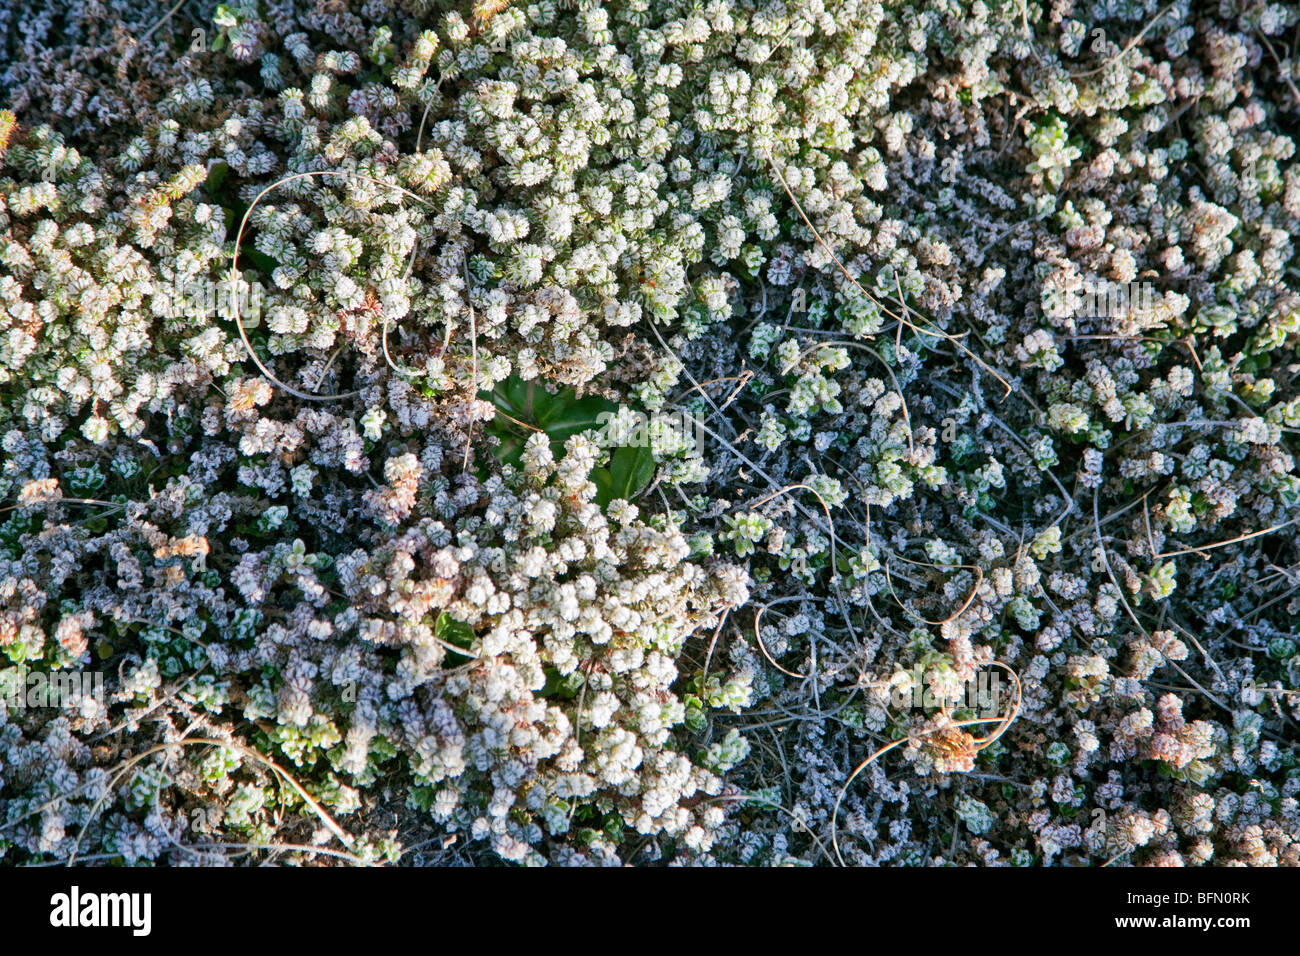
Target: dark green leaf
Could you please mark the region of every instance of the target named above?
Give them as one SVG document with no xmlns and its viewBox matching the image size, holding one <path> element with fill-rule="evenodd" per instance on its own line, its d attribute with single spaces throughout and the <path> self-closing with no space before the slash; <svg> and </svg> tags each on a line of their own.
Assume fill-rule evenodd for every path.
<svg viewBox="0 0 1300 956">
<path fill-rule="evenodd" d="M 229 172 L 229 165 L 223 161 L 218 161 L 209 169 L 207 177 L 203 187 L 205 192 L 210 196 L 216 198 L 220 198 L 222 186 Z"/>
<path fill-rule="evenodd" d="M 618 498 L 631 500 L 651 482 L 655 471 L 655 463 L 650 449 L 645 446 L 617 448 L 611 455 L 609 469 L 602 468 L 593 470 L 592 479 L 597 486 L 597 501 L 603 507 Z"/>
<path fill-rule="evenodd" d="M 473 629 L 467 624 L 450 617 L 446 612 L 440 612 L 435 627 L 435 635 L 440 639 L 453 646 L 467 648 L 472 644 L 474 637 Z M 469 661 L 470 657 L 449 651 L 442 665 L 447 668 L 457 667 Z"/>
<path fill-rule="evenodd" d="M 577 399 L 575 390 L 568 388 L 552 394 L 540 382 L 523 380 L 514 375 L 497 384 L 492 393 L 480 393 L 480 398 L 491 401 L 500 413 L 488 429 L 503 441 L 497 452 L 499 460 L 518 465 L 523 444 L 534 428 L 546 432 L 554 456 L 563 456 L 563 442 L 573 435 L 600 425 L 600 414 L 616 410 L 614 403 L 596 396 Z"/>
<path fill-rule="evenodd" d="M 270 277 L 279 264 L 275 259 L 255 249 L 245 247 L 240 250 L 240 254 L 246 257 L 264 274 Z"/>
<path fill-rule="evenodd" d="M 467 624 L 450 617 L 445 611 L 440 613 L 435 626 L 435 635 L 441 640 L 462 648 L 467 648 L 472 644 L 474 637 L 473 629 Z"/>
</svg>

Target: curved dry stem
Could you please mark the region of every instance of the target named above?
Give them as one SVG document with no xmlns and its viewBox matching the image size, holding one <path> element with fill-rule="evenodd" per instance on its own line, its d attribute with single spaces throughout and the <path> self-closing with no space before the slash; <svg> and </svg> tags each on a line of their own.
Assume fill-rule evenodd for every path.
<svg viewBox="0 0 1300 956">
<path fill-rule="evenodd" d="M 978 739 L 979 749 L 984 749 L 996 742 L 1006 731 L 1018 715 L 1023 699 L 1023 688 L 1021 680 L 1015 670 L 1005 663 L 998 661 L 994 661 L 989 665 L 1002 668 L 1007 671 L 1015 683 L 1016 691 L 1016 698 L 1006 717 L 1002 721 L 998 729 L 985 738 Z"/>
<path fill-rule="evenodd" d="M 795 821 L 796 828 L 807 834 L 812 839 L 823 856 L 831 863 L 835 862 L 822 840 L 811 828 L 806 820 L 798 814 L 780 804 L 768 803 L 764 801 L 762 805 L 782 812 Z M 709 803 L 726 800 L 741 802 L 758 802 L 752 796 L 741 795 L 724 795 L 707 799 Z"/>
<path fill-rule="evenodd" d="M 1018 674 L 1009 666 L 1001 662 L 992 662 L 992 666 L 997 666 L 1006 669 L 1016 683 L 1016 699 L 1005 717 L 995 718 L 977 718 L 949 723 L 944 727 L 926 731 L 919 737 L 925 737 L 945 729 L 993 723 L 1000 725 L 995 731 L 986 737 L 975 740 L 976 746 L 974 753 L 980 752 L 993 744 L 1002 736 L 1018 714 L 1022 699 L 1022 685 Z M 839 810 L 851 784 L 865 768 L 891 750 L 912 739 L 911 734 L 881 747 L 857 765 L 839 792 L 832 815 L 832 846 L 840 866 L 846 865 L 838 847 L 837 824 Z"/>
<path fill-rule="evenodd" d="M 906 316 L 901 316 L 890 310 L 863 287 L 848 270 L 811 222 L 771 155 L 770 149 L 763 144 L 770 167 L 777 176 L 799 214 L 818 242 L 852 284 L 870 301 L 889 316 L 906 325 L 918 334 L 932 336 L 950 341 L 969 356 L 1003 385 L 1008 396 L 1013 390 L 1011 385 L 994 369 L 980 358 L 961 341 L 962 336 L 935 330 L 923 329 L 910 322 Z M 919 318 L 924 318 L 920 313 L 910 307 L 905 300 L 900 300 L 906 314 L 915 314 Z"/>
<path fill-rule="evenodd" d="M 395 372 L 407 378 L 417 378 L 428 375 L 428 371 L 400 367 L 391 356 L 388 345 L 390 323 L 387 314 L 384 314 L 381 342 L 382 346 L 382 352 L 387 365 Z"/>
<path fill-rule="evenodd" d="M 96 800 L 86 821 L 79 830 L 66 864 L 71 867 L 75 861 L 79 845 L 86 831 L 123 776 L 137 764 L 153 755 L 173 748 L 194 745 L 217 746 L 233 750 L 268 767 L 281 781 L 289 784 L 337 839 L 350 850 L 354 849 L 355 840 L 336 823 L 328 813 L 297 781 L 294 777 L 272 760 L 254 749 L 238 742 L 211 738 L 187 738 L 154 746 L 130 758 L 122 764 L 107 786 L 103 795 Z"/>
<path fill-rule="evenodd" d="M 800 489 L 807 490 L 817 498 L 825 514 L 830 538 L 830 584 L 839 596 L 839 574 L 835 526 L 829 507 L 819 492 L 804 483 L 795 483 L 784 487 L 773 493 L 754 502 L 750 507 L 755 507 L 793 490 Z M 844 602 L 841 598 L 838 602 L 841 608 L 845 622 L 853 639 L 859 639 Z M 815 643 L 813 647 L 814 665 L 815 663 Z M 817 694 L 817 687 L 814 683 L 814 693 Z"/>
<path fill-rule="evenodd" d="M 722 612 L 719 622 L 712 635 L 703 667 L 701 681 L 701 694 L 704 694 L 707 686 L 707 680 L 713 654 L 721 632 L 732 608 L 728 605 Z"/>
<path fill-rule="evenodd" d="M 892 556 L 911 564 L 943 569 L 953 567 L 970 569 L 976 572 L 976 580 L 968 596 L 961 606 L 946 618 L 939 620 L 930 620 L 922 617 L 906 607 L 896 593 L 893 587 L 889 569 L 889 560 L 888 556 L 883 565 L 886 580 L 891 596 L 903 611 L 916 620 L 929 625 L 941 626 L 954 620 L 967 610 L 975 598 L 983 579 L 982 569 L 976 564 L 939 565 L 932 562 L 921 562 L 898 555 Z"/>
<path fill-rule="evenodd" d="M 754 626 L 756 641 L 765 659 L 776 669 L 786 675 L 799 680 L 807 680 L 812 679 L 813 675 L 796 674 L 780 665 L 766 647 L 761 635 L 760 623 L 762 615 L 774 604 L 783 601 L 795 600 L 795 598 L 783 598 L 769 604 L 760 605 L 755 615 Z M 822 676 L 829 677 L 834 677 L 843 672 L 848 666 L 847 664 Z"/>
<path fill-rule="evenodd" d="M 809 491 L 816 497 L 824 511 L 827 521 L 830 538 L 831 558 L 831 574 L 832 580 L 838 579 L 839 573 L 836 564 L 836 537 L 834 523 L 829 508 L 824 499 L 814 488 L 802 483 L 794 483 L 781 488 L 775 492 L 751 503 L 750 507 L 756 507 L 793 490 L 801 489 Z"/>
<path fill-rule="evenodd" d="M 761 636 L 760 623 L 762 615 L 768 609 L 769 605 L 760 605 L 754 619 L 754 630 L 757 643 L 763 655 L 772 666 L 783 674 L 799 680 L 805 680 L 810 679 L 811 675 L 797 674 L 788 670 L 779 664 L 767 649 Z"/>
<path fill-rule="evenodd" d="M 335 175 L 368 182 L 386 189 L 394 190 L 424 204 L 429 204 L 429 200 L 401 186 L 372 177 L 346 170 L 318 170 L 294 174 L 281 178 L 260 191 L 243 215 L 236 238 L 230 266 L 231 304 L 233 316 L 246 352 L 265 378 L 280 389 L 302 400 L 309 401 L 326 401 L 341 400 L 361 394 L 356 390 L 349 392 L 322 396 L 301 391 L 279 380 L 262 361 L 253 348 L 239 312 L 237 284 L 239 280 L 237 261 L 247 223 L 256 207 L 269 192 L 290 182 L 311 177 Z M 387 325 L 385 321 L 385 354 L 387 358 L 386 334 Z"/>
</svg>

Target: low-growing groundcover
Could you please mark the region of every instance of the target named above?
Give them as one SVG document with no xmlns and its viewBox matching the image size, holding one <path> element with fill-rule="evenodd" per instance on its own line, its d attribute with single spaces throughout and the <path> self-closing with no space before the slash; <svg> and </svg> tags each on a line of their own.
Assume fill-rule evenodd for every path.
<svg viewBox="0 0 1300 956">
<path fill-rule="evenodd" d="M 1283 3 L 736 0 L 248 0 L 236 3 L 12 0 L 0 13 L 0 861 L 118 864 L 341 863 L 1195 865 L 1299 863 L 1300 477 L 1300 274 L 1293 241 L 1300 223 L 1300 9 Z"/>
</svg>

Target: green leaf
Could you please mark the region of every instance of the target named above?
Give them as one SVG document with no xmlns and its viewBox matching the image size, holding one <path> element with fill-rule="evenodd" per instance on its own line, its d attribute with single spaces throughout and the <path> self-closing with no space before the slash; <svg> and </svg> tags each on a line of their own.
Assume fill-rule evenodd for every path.
<svg viewBox="0 0 1300 956">
<path fill-rule="evenodd" d="M 522 469 L 522 453 L 526 443 L 525 439 L 511 432 L 492 430 L 500 439 L 500 443 L 494 451 L 500 461 Z"/>
<path fill-rule="evenodd" d="M 218 161 L 209 169 L 207 177 L 203 185 L 204 191 L 213 198 L 220 198 L 223 184 L 229 172 L 229 165 L 223 161 Z"/>
<path fill-rule="evenodd" d="M 572 387 L 552 394 L 538 381 L 525 381 L 513 375 L 497 385 L 491 393 L 480 393 L 480 398 L 492 402 L 500 413 L 489 427 L 489 431 L 502 441 L 496 452 L 500 460 L 518 466 L 523 446 L 534 428 L 547 433 L 553 456 L 562 457 L 564 440 L 587 429 L 599 428 L 601 414 L 616 410 L 614 403 L 594 395 L 578 400 Z"/>
<path fill-rule="evenodd" d="M 240 254 L 248 259 L 264 274 L 270 277 L 279 264 L 275 259 L 253 248 L 244 247 L 240 249 Z"/>
<path fill-rule="evenodd" d="M 500 412 L 487 429 L 500 440 L 495 454 L 503 462 L 520 467 L 524 445 L 535 427 L 548 435 L 553 455 L 558 459 L 563 455 L 563 443 L 571 436 L 602 427 L 602 416 L 614 413 L 618 406 L 609 400 L 594 395 L 578 399 L 574 389 L 568 387 L 552 394 L 539 382 L 522 380 L 513 375 L 496 385 L 491 393 L 480 393 L 480 399 L 491 401 Z M 654 476 L 656 465 L 649 447 L 626 447 L 612 450 L 609 467 L 594 469 L 591 476 L 598 489 L 597 500 L 603 507 L 618 498 L 631 499 L 647 487 Z"/>
<path fill-rule="evenodd" d="M 621 498 L 631 500 L 651 482 L 655 472 L 655 462 L 650 449 L 645 446 L 632 447 L 620 447 L 612 452 L 609 468 L 593 469 L 592 478 L 597 487 L 597 503 L 606 508 L 613 500 Z"/>
<path fill-rule="evenodd" d="M 445 612 L 440 612 L 435 627 L 435 635 L 440 639 L 461 648 L 467 648 L 472 644 L 474 637 L 473 629 L 467 624 L 451 617 Z"/>
<path fill-rule="evenodd" d="M 451 645 L 468 649 L 474 639 L 473 629 L 466 623 L 452 618 L 445 612 L 440 612 L 435 627 L 435 636 Z M 449 652 L 443 663 L 446 668 L 453 668 L 470 661 L 471 657 Z"/>
<path fill-rule="evenodd" d="M 562 441 L 585 430 L 599 428 L 601 424 L 600 416 L 605 413 L 613 413 L 618 408 L 615 404 L 598 396 L 589 396 L 580 400 L 570 398 L 566 404 L 553 403 L 539 414 L 537 423 L 548 435 L 552 441 Z M 566 390 L 572 396 L 572 390 Z"/>
<path fill-rule="evenodd" d="M 504 381 L 498 382 L 491 393 L 480 393 L 479 398 L 492 402 L 501 412 L 527 422 L 531 417 L 531 398 L 533 394 L 535 383 L 524 381 L 512 374 Z"/>
<path fill-rule="evenodd" d="M 545 686 L 537 692 L 537 696 L 549 699 L 571 700 L 577 697 L 583 682 L 583 676 L 576 671 L 566 676 L 561 674 L 555 667 L 546 667 L 544 671 L 546 678 Z"/>
</svg>

